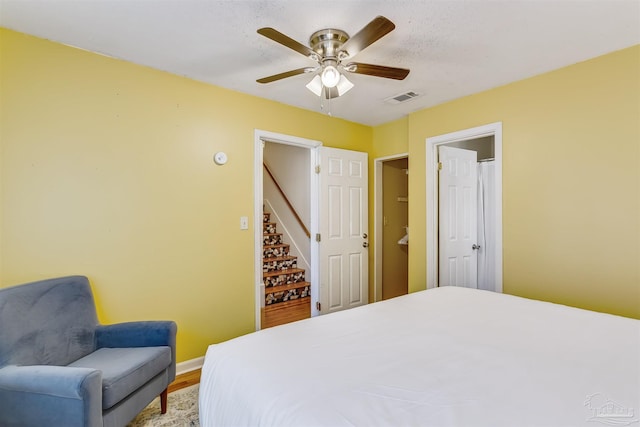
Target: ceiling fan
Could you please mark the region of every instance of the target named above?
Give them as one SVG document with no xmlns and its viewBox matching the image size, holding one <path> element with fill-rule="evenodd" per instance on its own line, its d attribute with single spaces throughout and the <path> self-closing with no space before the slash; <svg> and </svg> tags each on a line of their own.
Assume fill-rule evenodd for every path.
<svg viewBox="0 0 640 427">
<path fill-rule="evenodd" d="M 352 88 L 353 84 L 345 77 L 344 72 L 360 74 L 393 79 L 403 80 L 411 70 L 400 68 L 354 62 L 344 63 L 349 59 L 393 30 L 395 26 L 390 20 L 382 16 L 378 16 L 351 38 L 344 30 L 334 29 L 324 29 L 317 31 L 311 35 L 308 47 L 296 41 L 272 28 L 268 27 L 257 29 L 258 33 L 299 53 L 317 62 L 318 66 L 299 68 L 259 79 L 257 83 L 269 83 L 282 79 L 306 73 L 315 73 L 313 80 L 305 86 L 318 96 L 323 96 L 327 99 L 335 98 L 342 95 Z"/>
</svg>

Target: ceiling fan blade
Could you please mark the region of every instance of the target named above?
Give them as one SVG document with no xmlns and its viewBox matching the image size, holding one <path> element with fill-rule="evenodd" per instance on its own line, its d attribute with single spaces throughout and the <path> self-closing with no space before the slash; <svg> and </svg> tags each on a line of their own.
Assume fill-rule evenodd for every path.
<svg viewBox="0 0 640 427">
<path fill-rule="evenodd" d="M 408 69 L 369 64 L 361 63 L 350 63 L 345 66 L 345 69 L 353 73 L 369 75 L 379 77 L 402 80 L 409 74 L 410 70 Z"/>
<path fill-rule="evenodd" d="M 346 43 L 342 47 L 341 51 L 346 51 L 350 57 L 352 57 L 390 32 L 396 27 L 390 20 L 383 16 L 378 16 L 352 37 L 348 39 Z"/>
<path fill-rule="evenodd" d="M 282 79 L 305 73 L 315 70 L 313 67 L 305 67 L 281 73 L 255 80 L 259 83 L 268 83 L 276 81 Z"/>
<path fill-rule="evenodd" d="M 258 33 L 268 38 L 308 57 L 317 55 L 313 50 L 280 32 L 270 27 L 265 27 L 257 30 Z"/>
</svg>

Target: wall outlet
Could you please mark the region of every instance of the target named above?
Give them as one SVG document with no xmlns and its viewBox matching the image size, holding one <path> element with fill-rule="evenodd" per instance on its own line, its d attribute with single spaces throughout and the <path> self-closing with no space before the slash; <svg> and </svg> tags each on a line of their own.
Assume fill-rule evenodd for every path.
<svg viewBox="0 0 640 427">
<path fill-rule="evenodd" d="M 248 230 L 249 226 L 248 222 L 248 218 L 247 216 L 243 216 L 241 217 L 240 218 L 240 229 L 243 230 Z"/>
</svg>

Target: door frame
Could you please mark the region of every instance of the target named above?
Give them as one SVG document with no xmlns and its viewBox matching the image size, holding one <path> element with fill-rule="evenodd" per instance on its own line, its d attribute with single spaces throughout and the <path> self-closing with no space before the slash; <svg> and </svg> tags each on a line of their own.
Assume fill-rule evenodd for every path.
<svg viewBox="0 0 640 427">
<path fill-rule="evenodd" d="M 503 292 L 503 262 L 502 231 L 503 227 L 502 218 L 502 122 L 496 122 L 485 125 L 427 138 L 426 139 L 426 228 L 427 252 L 426 256 L 427 268 L 427 289 L 438 287 L 438 231 L 439 227 L 438 208 L 438 146 L 456 142 L 490 136 L 494 136 L 495 185 L 496 241 L 496 292 Z"/>
<path fill-rule="evenodd" d="M 318 148 L 322 146 L 322 142 L 304 138 L 257 129 L 255 129 L 254 134 L 254 267 L 255 325 L 256 330 L 261 330 L 261 309 L 263 305 L 262 247 L 263 235 L 263 154 L 264 141 L 310 149 L 310 162 L 309 166 L 310 182 L 310 232 L 312 236 L 318 232 L 319 222 L 319 178 L 314 169 L 319 162 Z M 313 301 L 319 301 L 319 251 L 318 244 L 315 239 L 311 239 L 311 252 L 310 259 L 311 271 L 308 280 L 311 284 L 311 291 L 310 300 L 312 317 L 319 314 Z"/>
<path fill-rule="evenodd" d="M 399 154 L 391 155 L 374 159 L 374 267 L 373 271 L 374 275 L 374 295 L 373 302 L 382 301 L 382 244 L 383 226 L 382 222 L 383 214 L 383 162 L 407 158 L 409 158 L 409 153 L 405 152 Z"/>
</svg>

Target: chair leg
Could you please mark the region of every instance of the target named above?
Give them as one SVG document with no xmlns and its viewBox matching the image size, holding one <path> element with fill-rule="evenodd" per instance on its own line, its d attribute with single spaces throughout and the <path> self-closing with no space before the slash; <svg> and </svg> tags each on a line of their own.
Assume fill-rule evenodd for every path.
<svg viewBox="0 0 640 427">
<path fill-rule="evenodd" d="M 165 414 L 167 411 L 167 401 L 168 389 L 166 389 L 161 393 L 160 397 L 161 407 L 161 414 Z"/>
</svg>

